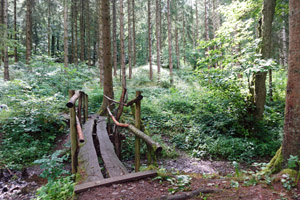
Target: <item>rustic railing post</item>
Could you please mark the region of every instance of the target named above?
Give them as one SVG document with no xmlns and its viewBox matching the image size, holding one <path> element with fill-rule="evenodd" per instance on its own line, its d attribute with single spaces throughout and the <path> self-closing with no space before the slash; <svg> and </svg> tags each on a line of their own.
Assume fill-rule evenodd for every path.
<svg viewBox="0 0 300 200">
<path fill-rule="evenodd" d="M 83 97 L 82 99 L 83 95 L 83 92 L 80 91 L 80 95 L 78 99 L 78 107 L 77 114 L 80 124 L 82 123 L 82 103 Z"/>
<path fill-rule="evenodd" d="M 84 117 L 85 123 L 88 119 L 89 115 L 89 96 L 88 95 L 84 93 Z"/>
<path fill-rule="evenodd" d="M 69 108 L 70 112 L 70 130 L 71 148 L 71 159 L 72 165 L 71 163 L 72 168 L 72 172 L 74 175 L 77 171 L 77 166 L 78 162 L 77 153 L 78 143 L 77 139 L 76 124 L 76 115 L 75 106 Z M 75 91 L 73 90 L 69 90 L 69 96 L 70 100 L 71 98 L 75 93 Z"/>
<path fill-rule="evenodd" d="M 138 172 L 140 167 L 140 138 L 137 136 L 135 136 L 135 171 Z M 141 101 L 137 101 L 135 105 L 135 125 L 139 130 L 141 127 Z M 136 91 L 136 96 L 139 97 L 137 96 L 141 95 L 141 91 Z"/>
</svg>

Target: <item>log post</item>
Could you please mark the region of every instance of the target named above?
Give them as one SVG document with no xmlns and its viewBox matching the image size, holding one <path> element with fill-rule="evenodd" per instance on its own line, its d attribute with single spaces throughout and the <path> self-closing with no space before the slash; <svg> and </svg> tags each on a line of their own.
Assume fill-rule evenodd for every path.
<svg viewBox="0 0 300 200">
<path fill-rule="evenodd" d="M 83 95 L 83 92 L 80 91 L 80 93 L 78 101 L 78 107 L 77 114 L 80 124 L 82 123 L 82 103 L 83 97 L 82 99 Z"/>
<path fill-rule="evenodd" d="M 71 160 L 72 172 L 74 175 L 77 171 L 77 166 L 78 162 L 77 151 L 78 145 L 76 129 L 76 114 L 75 107 L 73 106 L 69 109 L 70 111 L 70 130 L 71 148 Z M 69 90 L 69 98 L 71 99 L 75 93 L 75 91 L 73 90 Z M 74 105 L 75 103 L 76 99 L 73 103 Z"/>
<path fill-rule="evenodd" d="M 85 107 L 84 105 L 85 108 L 84 113 L 85 123 L 88 119 L 88 95 L 86 94 L 84 94 L 84 101 Z"/>
<path fill-rule="evenodd" d="M 140 138 L 137 136 L 135 136 L 135 172 L 138 172 L 140 167 Z M 135 105 L 135 125 L 139 130 L 141 127 L 141 101 L 137 101 Z M 136 95 L 137 97 L 141 95 L 141 91 L 136 91 Z"/>
</svg>

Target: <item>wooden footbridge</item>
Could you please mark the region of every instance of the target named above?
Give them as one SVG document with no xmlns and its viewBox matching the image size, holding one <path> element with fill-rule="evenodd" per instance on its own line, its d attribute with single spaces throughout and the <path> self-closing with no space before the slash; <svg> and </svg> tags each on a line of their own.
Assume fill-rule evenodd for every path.
<svg viewBox="0 0 300 200">
<path fill-rule="evenodd" d="M 141 131 L 140 107 L 140 103 L 142 99 L 141 92 L 136 92 L 136 98 L 126 104 L 124 100 L 125 99 L 126 89 L 123 89 L 123 93 L 119 102 L 118 102 L 105 96 L 110 102 L 110 106 L 113 104 L 118 104 L 119 106 L 114 115 L 112 113 L 108 105 L 107 110 L 114 124 L 109 123 L 110 119 L 102 116 L 93 115 L 91 116 L 88 115 L 88 97 L 84 92 L 71 90 L 69 92 L 69 101 L 66 105 L 70 110 L 70 127 L 71 149 L 72 173 L 77 174 L 76 184 L 74 189 L 75 193 L 79 193 L 94 187 L 98 187 L 140 179 L 148 177 L 152 177 L 158 174 L 154 171 L 147 171 L 139 172 L 140 164 L 140 140 L 144 141 L 147 145 L 148 151 L 147 155 L 148 159 L 148 164 L 156 164 L 156 156 L 160 153 L 162 149 L 159 144 L 155 142 L 147 135 Z M 123 136 L 120 133 L 118 127 L 128 128 L 135 136 L 135 173 L 129 173 L 128 171 L 119 158 L 121 155 L 121 140 Z M 122 113 L 124 106 L 131 106 L 131 108 L 135 118 L 135 125 L 127 124 L 123 124 L 118 122 Z M 101 170 L 99 163 L 100 156 L 104 164 L 105 170 Z M 110 138 L 112 138 L 112 143 Z"/>
</svg>

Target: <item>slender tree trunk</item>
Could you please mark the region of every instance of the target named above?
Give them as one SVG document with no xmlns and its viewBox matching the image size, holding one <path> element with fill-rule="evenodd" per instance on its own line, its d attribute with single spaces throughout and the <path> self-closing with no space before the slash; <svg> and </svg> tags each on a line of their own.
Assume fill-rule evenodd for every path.
<svg viewBox="0 0 300 200">
<path fill-rule="evenodd" d="M 133 50 L 133 65 L 135 68 L 136 64 L 136 44 L 135 40 L 136 36 L 135 19 L 135 0 L 132 0 L 132 14 L 133 20 L 132 18 L 133 28 L 133 33 L 132 37 L 133 36 L 132 40 Z"/>
<path fill-rule="evenodd" d="M 123 4 L 123 0 L 120 0 L 120 31 L 121 50 L 121 63 L 122 79 L 122 87 L 125 88 L 126 88 L 126 76 L 125 61 L 125 57 L 124 36 L 124 19 Z"/>
<path fill-rule="evenodd" d="M 77 67 L 78 63 L 78 27 L 77 18 L 78 14 L 77 1 L 79 0 L 72 0 L 74 1 L 73 5 L 74 3 L 74 34 L 75 32 L 74 37 L 75 37 L 74 40 L 74 46 L 75 44 L 74 51 L 74 60 L 75 58 L 74 62 Z"/>
<path fill-rule="evenodd" d="M 102 14 L 103 16 L 102 9 L 103 3 L 102 5 L 101 0 L 98 0 L 98 15 L 99 25 L 98 30 L 99 38 L 98 57 L 98 61 L 100 73 L 100 85 L 103 85 L 104 83 L 103 70 L 104 72 L 104 60 L 103 56 L 104 52 L 103 47 L 104 49 L 103 38 L 103 19 Z"/>
<path fill-rule="evenodd" d="M 158 0 L 156 0 L 156 38 L 157 44 L 156 42 L 157 52 L 157 79 L 159 83 L 160 81 L 160 70 L 161 66 L 160 55 L 161 50 L 160 49 L 160 44 L 161 40 L 160 33 L 160 1 Z"/>
<path fill-rule="evenodd" d="M 128 65 L 129 71 L 129 79 L 133 78 L 132 77 L 132 59 L 131 55 L 132 55 L 131 38 L 132 34 L 131 33 L 131 18 L 130 20 L 131 13 L 130 15 L 131 11 L 131 1 L 129 0 L 127 0 L 128 4 L 128 57 L 129 61 Z"/>
<path fill-rule="evenodd" d="M 32 21 L 31 17 L 32 9 L 32 4 L 31 0 L 26 0 L 26 9 L 27 7 L 26 16 L 26 64 L 29 65 L 31 58 L 32 39 Z M 28 68 L 31 70 L 31 67 Z"/>
<path fill-rule="evenodd" d="M 196 12 L 195 10 L 196 14 L 196 39 L 195 37 L 196 44 L 198 44 L 199 36 L 199 21 L 198 6 L 198 1 L 196 0 L 195 3 Z"/>
<path fill-rule="evenodd" d="M 262 57 L 263 59 L 267 59 L 271 58 L 271 40 L 272 26 L 273 18 L 275 10 L 275 5 L 276 1 L 274 0 L 264 0 L 264 3 L 262 13 L 262 20 L 261 35 L 262 39 L 261 50 Z M 254 74 L 253 80 L 254 86 L 254 103 L 255 107 L 253 112 L 253 116 L 256 121 L 258 121 L 262 119 L 264 110 L 264 107 L 266 99 L 266 78 L 267 72 L 256 72 L 258 73 Z"/>
<path fill-rule="evenodd" d="M 8 49 L 8 45 L 7 47 L 8 39 L 8 35 L 7 31 L 8 27 L 8 4 L 7 0 L 3 0 L 3 17 L 4 31 L 3 35 L 5 40 L 4 43 L 4 76 L 4 81 L 6 81 L 10 80 L 9 71 L 9 66 Z"/>
<path fill-rule="evenodd" d="M 152 60 L 152 47 L 151 30 L 151 0 L 148 0 L 148 43 L 149 53 L 148 57 L 149 65 L 149 77 L 151 81 L 153 78 Z"/>
<path fill-rule="evenodd" d="M 91 66 L 91 35 L 90 31 L 91 33 L 90 18 L 90 0 L 86 0 L 86 21 L 87 29 L 86 27 L 87 37 L 87 52 L 88 62 L 88 66 Z"/>
<path fill-rule="evenodd" d="M 80 51 L 81 49 L 80 54 L 80 58 L 81 62 L 84 62 L 85 44 L 85 27 L 84 20 L 85 8 L 84 4 L 85 6 L 84 0 L 80 0 L 81 11 L 80 16 Z"/>
<path fill-rule="evenodd" d="M 51 45 L 51 51 L 53 57 L 55 54 L 55 38 L 54 34 L 52 34 Z"/>
<path fill-rule="evenodd" d="M 186 42 L 185 31 L 186 27 L 185 23 L 186 25 L 185 18 L 185 10 L 183 10 L 183 16 L 182 14 L 183 21 L 182 19 L 183 25 L 182 31 L 183 43 L 183 52 L 184 62 L 184 66 L 186 63 Z"/>
<path fill-rule="evenodd" d="M 17 45 L 17 41 L 16 43 L 17 39 L 17 4 L 16 0 L 14 0 L 14 39 L 15 41 L 14 54 L 15 63 L 19 62 L 18 61 L 18 56 Z"/>
<path fill-rule="evenodd" d="M 178 5 L 176 2 L 176 8 L 177 12 L 176 16 L 175 31 L 175 36 L 176 50 L 176 54 L 177 66 L 176 64 L 177 68 L 178 69 L 179 69 L 180 63 L 180 58 L 179 43 L 178 28 L 176 23 L 178 22 L 178 16 L 179 12 L 178 9 Z"/>
<path fill-rule="evenodd" d="M 287 44 L 287 35 L 286 31 L 285 22 L 283 19 L 282 36 L 282 44 L 283 60 L 283 65 L 286 66 L 288 65 L 288 59 Z M 284 12 L 282 15 L 284 16 Z"/>
<path fill-rule="evenodd" d="M 299 36 L 300 28 L 300 18 L 299 14 L 300 6 L 300 0 L 290 0 L 289 3 L 290 14 L 289 21 L 289 34 L 290 38 L 289 47 L 289 58 L 288 77 L 286 97 L 285 115 L 284 132 L 284 136 L 282 148 L 282 153 L 285 166 L 287 166 L 287 161 L 291 155 L 300 157 L 300 153 L 299 149 L 300 143 L 300 89 L 300 58 L 300 40 Z"/>
<path fill-rule="evenodd" d="M 4 9 L 3 6 L 3 0 L 0 0 L 0 24 L 3 25 L 4 25 L 3 18 Z M 4 55 L 3 57 L 4 53 L 4 50 L 1 50 L 0 59 L 0 68 L 2 65 L 2 61 L 4 61 Z M 0 35 L 1 37 L 5 37 L 3 36 L 5 35 Z M 3 31 L 2 34 L 4 34 Z M 0 33 L 1 34 L 1 31 Z"/>
<path fill-rule="evenodd" d="M 114 73 L 115 78 L 117 75 L 117 27 L 116 10 L 116 0 L 113 0 L 113 59 Z"/>
<path fill-rule="evenodd" d="M 50 58 L 51 54 L 51 0 L 48 0 L 48 15 L 47 26 L 48 32 L 47 30 L 48 45 L 48 55 Z"/>
<path fill-rule="evenodd" d="M 111 49 L 110 28 L 110 0 L 102 0 L 101 11 L 102 17 L 103 37 L 103 56 L 104 76 L 104 83 L 103 94 L 111 98 L 113 98 L 114 97 L 113 88 L 112 67 L 111 62 Z M 106 111 L 107 106 L 109 105 L 109 101 L 105 98 L 103 98 L 103 100 L 101 108 L 102 111 Z"/>
<path fill-rule="evenodd" d="M 64 65 L 66 69 L 68 66 L 68 53 L 69 55 L 68 50 L 68 0 L 64 0 Z"/>
<path fill-rule="evenodd" d="M 208 7 L 207 9 L 208 5 L 207 0 L 204 0 L 205 12 L 204 16 L 205 15 L 204 19 L 205 21 L 205 40 L 208 41 L 210 40 L 209 35 L 209 31 L 208 16 Z M 207 46 L 206 52 L 209 52 L 210 48 L 208 47 Z M 210 67 L 211 66 L 208 66 L 208 70 Z"/>
<path fill-rule="evenodd" d="M 169 58 L 169 62 L 170 78 L 170 83 L 173 84 L 173 69 L 172 52 L 172 45 L 171 28 L 171 13 L 170 4 L 170 0 L 167 0 L 167 4 L 168 18 L 168 46 Z"/>
<path fill-rule="evenodd" d="M 57 41 L 56 46 L 56 48 L 59 53 L 60 50 L 60 44 L 59 46 L 60 42 L 60 35 L 61 34 L 57 33 L 57 38 L 56 43 Z M 37 46 L 37 45 L 36 44 L 36 46 Z"/>
</svg>

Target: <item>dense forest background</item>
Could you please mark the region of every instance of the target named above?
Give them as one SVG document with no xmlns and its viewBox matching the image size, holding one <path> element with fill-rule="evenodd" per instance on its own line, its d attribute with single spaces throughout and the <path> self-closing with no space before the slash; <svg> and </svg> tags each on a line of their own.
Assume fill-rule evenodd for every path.
<svg viewBox="0 0 300 200">
<path fill-rule="evenodd" d="M 57 140 L 68 131 L 63 115 L 67 111 L 64 105 L 67 100 L 69 89 L 78 89 L 86 91 L 90 100 L 89 109 L 92 113 L 100 112 L 105 113 L 107 102 L 103 95 L 118 99 L 123 88 L 127 88 L 129 97 L 135 96 L 135 90 L 142 90 L 144 98 L 142 105 L 142 119 L 146 129 L 153 138 L 161 143 L 170 142 L 164 146 L 163 157 L 173 157 L 177 155 L 175 149 L 183 150 L 193 157 L 204 159 L 235 161 L 249 164 L 259 160 L 269 161 L 282 144 L 283 134 L 289 48 L 289 0 L 248 0 L 242 1 L 220 0 L 154 0 L 22 0 L 1 0 L 0 19 L 0 70 L 4 78 L 0 82 L 0 135 L 0 169 L 21 170 L 52 152 Z M 124 160 L 133 159 L 133 138 L 126 138 L 122 150 Z M 130 122 L 130 109 L 126 110 L 121 120 Z"/>
</svg>

